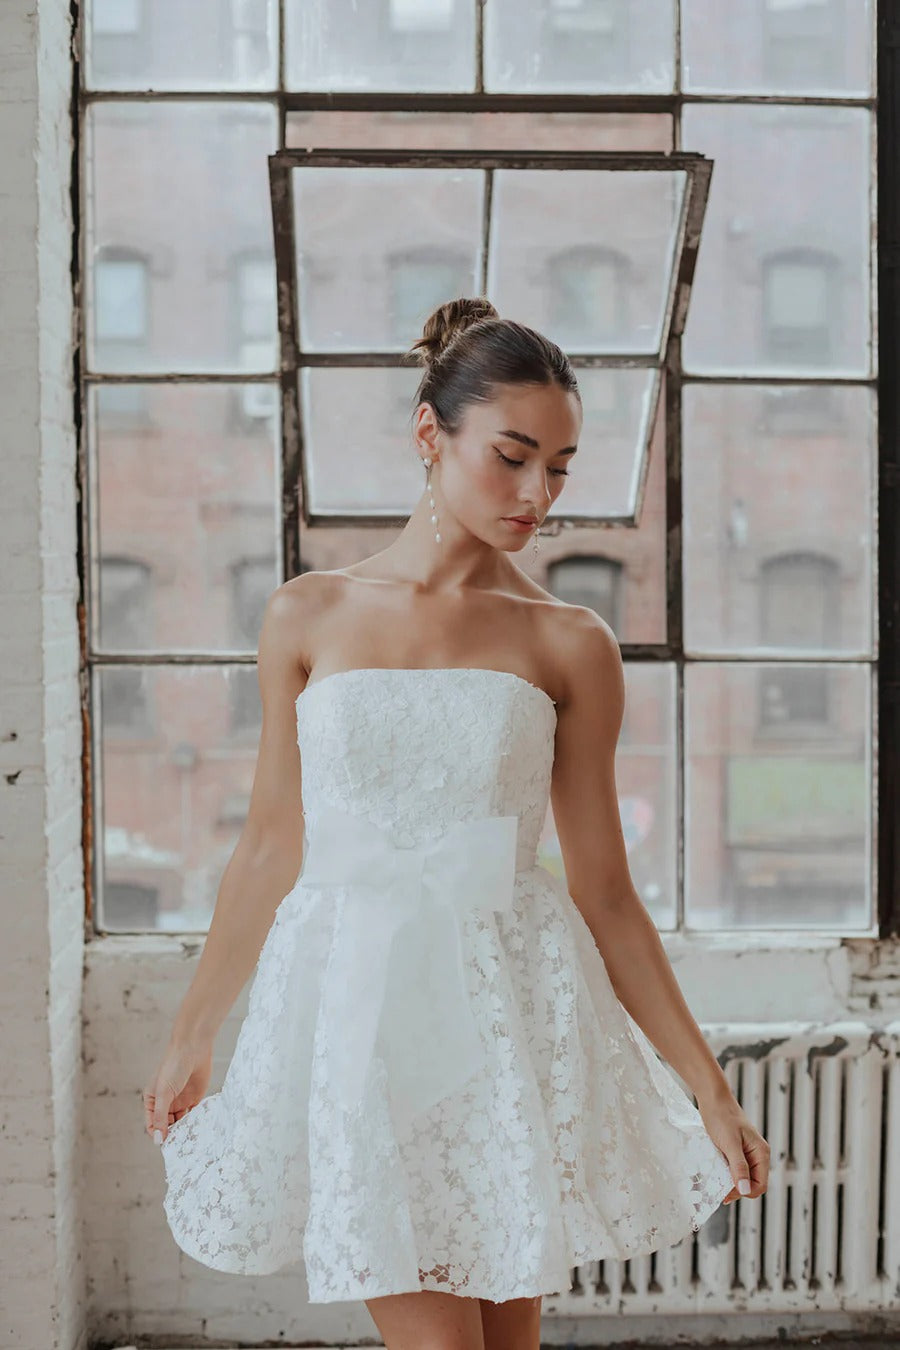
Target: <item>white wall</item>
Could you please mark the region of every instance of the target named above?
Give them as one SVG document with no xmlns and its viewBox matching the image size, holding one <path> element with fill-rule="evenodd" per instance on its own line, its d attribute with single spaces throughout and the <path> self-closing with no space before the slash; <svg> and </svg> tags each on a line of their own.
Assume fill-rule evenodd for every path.
<svg viewBox="0 0 900 1350">
<path fill-rule="evenodd" d="M 82 1109 L 81 1020 L 84 903 L 81 846 L 81 735 L 78 683 L 75 460 L 72 385 L 71 217 L 70 18 L 65 0 L 8 0 L 0 8 L 0 535 L 3 551 L 0 630 L 0 917 L 4 937 L 0 997 L 5 1068 L 0 1078 L 0 1161 L 3 1243 L 0 1337 L 3 1345 L 25 1350 L 85 1345 L 85 1273 L 77 1150 Z"/>
</svg>

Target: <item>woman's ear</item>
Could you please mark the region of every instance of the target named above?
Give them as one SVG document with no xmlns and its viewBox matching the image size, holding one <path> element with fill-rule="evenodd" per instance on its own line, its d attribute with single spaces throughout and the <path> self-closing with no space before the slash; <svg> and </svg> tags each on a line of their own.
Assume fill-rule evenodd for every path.
<svg viewBox="0 0 900 1350">
<path fill-rule="evenodd" d="M 413 439 L 416 446 L 434 461 L 440 457 L 440 433 L 433 407 L 429 402 L 423 402 L 418 405 L 414 415 L 413 426 Z"/>
</svg>

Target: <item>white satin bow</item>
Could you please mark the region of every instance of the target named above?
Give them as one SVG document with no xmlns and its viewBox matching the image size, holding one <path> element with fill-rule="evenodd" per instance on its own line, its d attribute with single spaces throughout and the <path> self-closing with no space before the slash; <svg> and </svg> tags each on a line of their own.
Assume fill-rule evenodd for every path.
<svg viewBox="0 0 900 1350">
<path fill-rule="evenodd" d="M 513 904 L 518 820 L 516 814 L 458 821 L 440 837 L 413 848 L 396 847 L 388 833 L 365 819 L 327 803 L 317 811 L 298 885 L 348 887 L 324 981 L 321 1014 L 325 1020 L 329 1084 L 337 1100 L 349 1108 L 359 1103 L 377 1040 L 385 1061 L 392 1106 L 398 1121 L 416 1116 L 467 1080 L 483 1060 L 485 1051 L 471 1005 L 461 933 L 462 912 L 472 909 L 509 910 Z"/>
</svg>

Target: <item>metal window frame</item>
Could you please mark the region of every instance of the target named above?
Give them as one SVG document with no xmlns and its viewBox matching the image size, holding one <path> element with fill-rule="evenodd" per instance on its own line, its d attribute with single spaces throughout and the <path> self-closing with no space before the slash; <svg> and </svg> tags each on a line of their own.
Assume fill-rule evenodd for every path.
<svg viewBox="0 0 900 1350">
<path fill-rule="evenodd" d="M 91 504 L 84 417 L 89 388 L 96 383 L 273 383 L 273 376 L 183 372 L 100 376 L 86 371 L 83 290 L 87 273 L 81 255 L 83 183 L 82 128 L 89 104 L 107 102 L 263 102 L 277 107 L 279 156 L 285 153 L 288 116 L 297 111 L 501 113 L 666 114 L 673 123 L 673 154 L 680 153 L 682 108 L 694 104 L 802 106 L 864 108 L 873 114 L 871 136 L 873 160 L 877 144 L 877 212 L 870 223 L 873 338 L 878 337 L 879 374 L 864 378 L 684 374 L 679 336 L 670 336 L 664 370 L 666 481 L 666 635 L 661 643 L 620 643 L 624 660 L 672 664 L 675 678 L 677 930 L 684 928 L 684 675 L 686 664 L 745 662 L 756 659 L 731 653 L 685 658 L 683 646 L 682 596 L 682 391 L 685 385 L 841 386 L 869 388 L 878 396 L 878 633 L 872 657 L 833 656 L 815 664 L 866 663 L 872 668 L 871 760 L 900 722 L 900 533 L 894 526 L 900 507 L 900 383 L 886 367 L 886 353 L 900 344 L 900 186 L 893 158 L 900 139 L 900 16 L 887 0 L 875 0 L 873 18 L 878 91 L 868 97 L 686 92 L 681 88 L 681 3 L 675 0 L 674 89 L 664 94 L 485 93 L 483 78 L 483 0 L 475 3 L 475 90 L 460 93 L 302 92 L 285 90 L 284 0 L 279 0 L 278 87 L 268 90 L 221 90 L 85 89 L 82 85 L 84 8 L 77 10 L 73 66 L 72 278 L 79 326 L 73 361 L 78 488 L 80 501 L 78 553 L 83 741 L 86 920 L 94 937 L 93 903 L 100 859 L 93 843 L 100 814 L 101 774 L 94 769 L 99 733 L 91 691 L 104 665 L 181 665 L 194 667 L 253 664 L 256 654 L 240 652 L 97 652 L 89 635 L 90 578 L 98 565 L 89 550 Z M 900 763 L 883 754 L 870 810 L 875 840 L 878 936 L 900 934 L 900 848 L 893 845 L 900 826 Z M 294 440 L 282 463 L 283 562 L 285 578 L 299 570 L 299 497 L 289 486 L 300 482 L 300 464 Z M 799 655 L 780 658 L 778 664 L 805 660 Z"/>
<path fill-rule="evenodd" d="M 896 750 L 900 743 L 900 489 L 900 199 L 900 14 L 892 0 L 876 0 L 877 139 L 877 281 L 878 433 L 878 580 L 877 689 L 878 783 L 873 808 L 878 828 L 878 929 L 880 938 L 900 935 L 900 759 Z"/>
<path fill-rule="evenodd" d="M 268 157 L 277 280 L 279 333 L 281 341 L 282 441 L 282 477 L 286 511 L 283 543 L 286 575 L 295 575 L 300 567 L 299 538 L 301 525 L 313 529 L 328 527 L 403 527 L 406 514 L 315 514 L 307 509 L 307 468 L 298 382 L 303 368 L 411 368 L 403 353 L 389 350 L 305 352 L 300 345 L 295 222 L 292 189 L 292 173 L 308 168 L 392 168 L 477 170 L 485 175 L 480 247 L 481 267 L 479 294 L 486 294 L 491 241 L 493 184 L 496 170 L 684 173 L 685 187 L 678 223 L 672 237 L 674 264 L 671 274 L 661 273 L 666 288 L 658 354 L 588 352 L 569 355 L 574 368 L 636 368 L 653 372 L 653 396 L 637 434 L 644 437 L 636 449 L 640 456 L 635 511 L 629 516 L 581 515 L 560 510 L 544 532 L 549 535 L 570 527 L 602 528 L 635 526 L 640 516 L 662 381 L 669 345 L 683 334 L 713 169 L 710 158 L 696 153 L 569 151 L 532 151 L 328 149 L 284 150 Z"/>
</svg>

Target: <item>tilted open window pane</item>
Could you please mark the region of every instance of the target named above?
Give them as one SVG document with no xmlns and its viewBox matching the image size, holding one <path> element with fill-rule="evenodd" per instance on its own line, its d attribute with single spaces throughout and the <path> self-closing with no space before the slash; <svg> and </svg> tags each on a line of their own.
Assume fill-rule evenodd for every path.
<svg viewBox="0 0 900 1350">
<path fill-rule="evenodd" d="M 318 514 L 345 517 L 408 513 L 421 486 L 421 463 L 404 433 L 412 408 L 419 373 L 413 369 L 387 368 L 361 369 L 331 368 L 305 369 L 300 374 L 300 398 L 304 413 L 304 495 Z"/>
<path fill-rule="evenodd" d="M 307 351 L 404 350 L 417 337 L 430 310 L 451 296 L 478 292 L 485 175 L 473 170 L 381 168 L 369 169 L 320 168 L 293 174 L 298 310 L 300 346 Z"/>
<path fill-rule="evenodd" d="M 495 172 L 488 292 L 502 313 L 514 313 L 519 320 L 549 333 L 570 354 L 581 352 L 660 354 L 679 225 L 683 214 L 685 181 L 684 173 L 573 171 L 550 175 L 547 171 L 503 170 Z"/>
<path fill-rule="evenodd" d="M 686 800 L 685 832 L 686 924 L 692 929 L 826 929 L 837 932 L 872 932 L 871 761 L 871 669 L 867 665 L 798 663 L 691 663 L 685 669 Z"/>
<path fill-rule="evenodd" d="M 684 435 L 684 651 L 692 656 L 729 652 L 762 656 L 804 654 L 808 656 L 873 655 L 876 440 L 873 391 L 864 387 L 839 387 L 821 384 L 775 386 L 687 385 L 683 395 Z"/>
<path fill-rule="evenodd" d="M 456 296 L 486 294 L 501 313 L 545 331 L 569 352 L 582 375 L 586 441 L 596 438 L 603 475 L 566 494 L 566 521 L 638 521 L 667 343 L 683 327 L 711 166 L 702 157 L 592 152 L 555 153 L 406 152 L 286 151 L 270 158 L 279 279 L 283 366 L 298 369 L 299 418 L 285 421 L 285 462 L 301 461 L 303 520 L 309 524 L 408 514 L 417 486 L 397 452 L 397 418 L 410 415 L 421 369 L 404 358 L 431 309 Z M 366 408 L 366 471 L 359 474 L 359 408 Z"/>
</svg>

